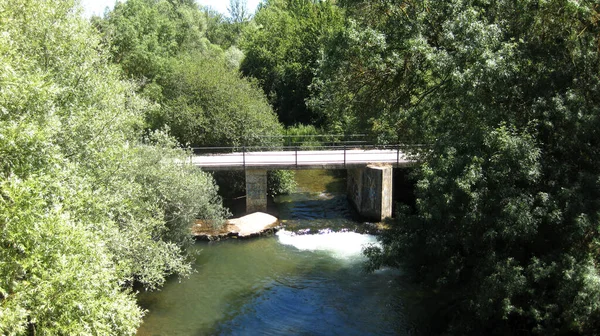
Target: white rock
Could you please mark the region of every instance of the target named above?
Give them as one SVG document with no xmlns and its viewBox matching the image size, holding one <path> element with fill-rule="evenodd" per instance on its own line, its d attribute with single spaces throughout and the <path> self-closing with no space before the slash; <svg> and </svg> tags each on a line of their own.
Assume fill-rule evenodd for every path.
<svg viewBox="0 0 600 336">
<path fill-rule="evenodd" d="M 256 212 L 239 218 L 228 220 L 227 224 L 236 227 L 229 231 L 238 232 L 239 237 L 243 237 L 261 233 L 262 232 L 273 227 L 277 226 L 278 222 L 277 218 L 271 215 L 264 213 L 260 212 Z"/>
</svg>

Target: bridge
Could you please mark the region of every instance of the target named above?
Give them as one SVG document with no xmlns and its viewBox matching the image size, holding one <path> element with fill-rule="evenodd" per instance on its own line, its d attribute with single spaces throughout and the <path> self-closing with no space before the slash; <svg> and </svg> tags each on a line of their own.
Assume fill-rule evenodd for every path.
<svg viewBox="0 0 600 336">
<path fill-rule="evenodd" d="M 209 170 L 237 170 L 260 169 L 270 170 L 277 169 L 293 170 L 302 169 L 344 169 L 355 167 L 365 166 L 369 164 L 390 165 L 397 167 L 405 167 L 413 164 L 399 148 L 395 149 L 352 149 L 348 148 L 340 149 L 305 150 L 296 147 L 287 151 L 250 151 L 254 148 L 245 148 L 241 152 L 225 153 L 217 153 L 201 155 L 195 155 L 191 157 L 191 164 Z"/>
<path fill-rule="evenodd" d="M 324 169 L 348 169 L 348 197 L 360 214 L 367 218 L 380 221 L 392 215 L 392 173 L 394 167 L 409 167 L 416 163 L 405 154 L 411 147 L 403 145 L 375 145 L 364 139 L 362 135 L 352 135 L 350 141 L 346 135 L 342 140 L 324 141 L 326 137 L 337 137 L 331 135 L 303 136 L 283 137 L 277 142 L 286 144 L 279 146 L 197 147 L 192 149 L 194 154 L 189 158 L 192 164 L 208 171 L 229 170 L 244 170 L 246 177 L 246 212 L 266 211 L 267 201 L 267 170 Z"/>
</svg>

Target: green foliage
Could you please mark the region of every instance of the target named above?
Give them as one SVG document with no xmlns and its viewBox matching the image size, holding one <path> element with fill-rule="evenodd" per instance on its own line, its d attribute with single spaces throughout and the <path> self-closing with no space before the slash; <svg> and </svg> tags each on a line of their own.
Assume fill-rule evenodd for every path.
<svg viewBox="0 0 600 336">
<path fill-rule="evenodd" d="M 251 21 L 245 20 L 236 22 L 222 14 L 209 8 L 203 8 L 203 12 L 207 23 L 206 36 L 211 43 L 219 45 L 223 50 L 238 46 L 242 43 L 246 31 L 250 29 L 256 29 L 255 24 Z"/>
<path fill-rule="evenodd" d="M 112 46 L 111 53 L 113 62 L 119 64 L 126 74 L 132 77 L 151 82 L 170 70 L 168 66 L 169 59 L 183 50 L 208 50 L 213 47 L 203 34 L 206 29 L 205 19 L 198 7 L 192 2 L 176 2 L 165 0 L 132 0 L 124 2 L 117 2 L 113 10 L 109 12 L 104 20 L 96 21 L 97 28 L 102 31 L 107 43 Z"/>
<path fill-rule="evenodd" d="M 600 184 L 598 143 L 600 71 L 598 6 L 590 1 L 407 2 L 400 4 L 388 2 L 347 1 L 343 3 L 353 18 L 346 30 L 333 40 L 314 86 L 316 95 L 313 101 L 337 128 L 367 129 L 383 138 L 432 143 L 431 151 L 421 154 L 416 213 L 400 215 L 396 226 L 382 238 L 383 249 L 369 248 L 373 268 L 383 264 L 412 269 L 420 281 L 441 293 L 445 301 L 443 331 L 453 334 L 563 334 L 568 333 L 595 334 L 600 326 L 600 293 L 598 264 Z"/>
<path fill-rule="evenodd" d="M 287 127 L 285 132 L 287 136 L 303 136 L 320 135 L 322 132 L 316 126 L 312 125 L 299 124 L 295 124 L 295 125 Z"/>
<path fill-rule="evenodd" d="M 229 5 L 227 8 L 229 14 L 230 20 L 234 23 L 243 23 L 249 21 L 250 15 L 247 6 L 247 0 L 229 0 Z"/>
<path fill-rule="evenodd" d="M 122 67 L 124 71 L 142 83 L 142 95 L 157 104 L 146 110 L 146 129 L 159 130 L 166 128 L 181 144 L 198 147 L 216 146 L 221 147 L 266 146 L 270 147 L 279 145 L 278 139 L 269 136 L 281 134 L 282 129 L 266 98 L 255 82 L 242 78 L 238 70 L 244 56 L 243 52 L 235 46 L 248 22 L 232 22 L 213 12 L 199 8 L 195 5 L 165 1 L 135 0 L 120 4 L 102 21 L 95 24 L 104 34 L 107 43 L 112 45 L 112 59 Z M 243 177 L 234 174 L 225 180 L 228 191 L 234 191 L 243 185 Z"/>
<path fill-rule="evenodd" d="M 197 215 L 218 221 L 226 215 L 216 194 L 216 187 L 209 176 L 184 163 L 188 154 L 174 147 L 174 141 L 159 132 L 142 143 L 143 112 L 151 106 L 136 95 L 131 84 L 119 80 L 121 73 L 107 62 L 98 37 L 72 1 L 31 1 L 5 0 L 0 2 L 0 151 L 0 316 L 0 334 L 83 335 L 110 334 L 134 334 L 143 314 L 128 286 L 135 280 L 147 288 L 157 288 L 172 274 L 186 275 L 191 270 L 184 248 L 190 243 L 188 228 Z"/>
<path fill-rule="evenodd" d="M 69 334 L 134 334 L 143 314 L 136 305 L 134 296 L 128 291 L 123 291 L 119 285 L 121 280 L 103 240 L 81 222 L 62 209 L 54 199 L 67 196 L 62 194 L 61 182 L 68 182 L 69 176 L 61 172 L 45 172 L 54 174 L 21 179 L 13 175 L 1 181 L 2 199 L 0 206 L 0 220 L 2 227 L 0 278 L 0 331 L 3 335 L 37 333 L 44 335 Z"/>
<path fill-rule="evenodd" d="M 321 146 L 323 138 L 319 136 L 322 132 L 312 125 L 297 124 L 286 128 L 285 136 L 286 134 L 285 143 L 286 146 L 290 146 L 301 147 L 306 149 Z"/>
<path fill-rule="evenodd" d="M 219 222 L 229 214 L 221 207 L 221 201 L 217 196 L 217 189 L 210 176 L 191 165 L 181 164 L 189 158 L 187 154 L 176 147 L 176 142 L 164 134 L 156 133 L 142 144 L 128 148 L 127 152 L 111 158 L 111 169 L 99 172 L 94 170 L 89 173 L 96 175 L 92 185 L 99 185 L 92 196 L 95 201 L 80 206 L 84 209 L 76 209 L 79 216 L 90 217 L 89 221 L 103 213 L 107 214 L 110 221 L 105 222 L 102 227 L 105 232 L 108 246 L 114 250 L 126 281 L 130 283 L 137 281 L 149 289 L 155 289 L 162 285 L 169 274 L 187 275 L 190 271 L 188 257 L 185 253 L 186 248 L 193 242 L 188 230 L 197 217 Z"/>
<path fill-rule="evenodd" d="M 158 104 L 147 115 L 148 128 L 155 130 L 168 127 L 180 143 L 195 146 L 221 146 L 268 145 L 267 141 L 258 136 L 278 134 L 282 131 L 271 109 L 259 88 L 252 82 L 242 78 L 237 71 L 244 53 L 232 46 L 225 51 L 208 41 L 205 21 L 213 28 L 222 24 L 216 14 L 183 4 L 166 1 L 134 0 L 118 5 L 99 26 L 108 42 L 114 46 L 112 57 L 125 71 L 144 83 L 143 94 Z"/>
<path fill-rule="evenodd" d="M 273 196 L 281 194 L 288 194 L 295 191 L 297 187 L 297 184 L 295 180 L 295 175 L 294 171 L 286 170 L 276 170 L 272 171 L 269 171 L 267 176 L 268 180 L 269 195 Z"/>
<path fill-rule="evenodd" d="M 195 55 L 184 55 L 174 60 L 171 74 L 161 82 L 165 99 L 163 103 L 163 114 L 159 120 L 153 120 L 150 124 L 157 128 L 164 124 L 169 126 L 173 135 L 182 142 L 194 146 L 268 146 L 273 141 L 263 136 L 280 134 L 282 129 L 260 89 L 253 83 L 240 77 L 238 71 L 229 69 L 223 60 Z"/>
<path fill-rule="evenodd" d="M 244 197 L 246 194 L 245 171 L 217 171 L 212 173 L 214 178 L 219 185 L 228 187 L 222 188 L 219 193 L 224 199 L 238 199 Z M 287 194 L 295 191 L 297 186 L 295 179 L 295 175 L 294 171 L 284 170 L 267 171 L 268 195 L 273 196 L 281 194 Z"/>
<path fill-rule="evenodd" d="M 288 126 L 298 123 L 308 124 L 319 120 L 306 106 L 305 101 L 309 95 L 308 87 L 312 80 L 314 71 L 317 66 L 323 43 L 329 35 L 342 25 L 342 17 L 338 8 L 329 1 L 308 1 L 270 0 L 260 6 L 253 20 L 259 28 L 248 30 L 242 48 L 246 53 L 246 57 L 242 63 L 241 68 L 244 74 L 258 79 L 261 87 L 268 96 L 281 122 Z"/>
</svg>

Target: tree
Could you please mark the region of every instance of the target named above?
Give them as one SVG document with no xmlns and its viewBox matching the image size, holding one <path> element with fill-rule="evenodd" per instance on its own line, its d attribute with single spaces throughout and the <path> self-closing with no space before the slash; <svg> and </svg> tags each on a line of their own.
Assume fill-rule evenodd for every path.
<svg viewBox="0 0 600 336">
<path fill-rule="evenodd" d="M 428 5 L 394 5 L 377 2 L 343 1 L 339 5 L 343 5 L 348 17 L 344 28 L 332 37 L 327 44 L 316 75 L 310 86 L 311 95 L 307 103 L 323 121 L 325 126 L 335 133 L 371 133 L 383 143 L 429 141 L 427 127 L 417 113 L 410 113 L 428 97 L 445 78 L 439 74 L 431 74 L 423 51 L 419 50 L 427 33 L 426 29 L 437 29 L 437 24 L 430 23 L 432 27 L 425 27 L 428 23 L 419 17 Z M 395 14 L 391 16 L 382 15 L 387 12 Z M 411 18 L 401 19 L 400 14 Z"/>
<path fill-rule="evenodd" d="M 227 65 L 223 59 L 207 57 L 203 55 L 191 54 L 174 59 L 171 67 L 172 71 L 161 83 L 163 92 L 165 98 L 162 102 L 164 107 L 161 119 L 154 122 L 154 128 L 159 128 L 165 125 L 169 126 L 173 135 L 183 143 L 195 146 L 239 147 L 246 146 L 274 146 L 278 144 L 278 139 L 267 137 L 281 134 L 282 128 L 260 89 L 256 84 L 240 76 L 237 70 L 228 69 Z"/>
<path fill-rule="evenodd" d="M 238 75 L 237 64 L 242 56 L 232 47 L 226 52 L 206 40 L 203 24 L 205 14 L 198 9 L 181 5 L 175 6 L 166 1 L 135 0 L 117 6 L 100 26 L 107 40 L 114 45 L 113 59 L 137 79 L 146 83 L 142 93 L 157 104 L 147 116 L 148 129 L 159 130 L 167 125 L 180 143 L 196 146 L 226 146 L 265 145 L 269 142 L 259 137 L 279 134 L 282 130 L 264 97 L 254 84 Z M 139 55 L 150 55 L 159 61 L 149 62 L 157 66 L 146 67 L 145 58 Z M 202 43 L 183 43 L 192 38 L 205 41 Z M 123 58 L 131 61 L 120 62 Z M 186 27 L 181 30 L 174 27 Z M 131 49 L 130 44 L 137 46 Z"/>
<path fill-rule="evenodd" d="M 383 248 L 368 248 L 373 267 L 388 265 L 410 269 L 421 283 L 436 291 L 445 304 L 436 317 L 444 323 L 441 331 L 453 334 L 562 334 L 567 333 L 594 334 L 600 325 L 598 232 L 600 192 L 598 162 L 599 92 L 598 7 L 594 2 L 538 1 L 438 2 L 387 2 L 346 1 L 342 4 L 352 18 L 345 32 L 340 33 L 330 46 L 316 81 L 314 103 L 331 120 L 342 118 L 336 127 L 366 127 L 386 142 L 398 138 L 432 144 L 420 157 L 424 161 L 418 173 L 417 208 L 400 215 L 394 228 L 382 236 Z"/>
<path fill-rule="evenodd" d="M 10 1 L 0 1 L 0 63 L 0 80 L 3 84 L 0 90 L 0 271 L 0 334 L 55 334 L 134 334 L 144 312 L 136 304 L 130 285 L 136 281 L 149 290 L 158 287 L 172 274 L 184 275 L 190 272 L 190 263 L 184 249 L 190 242 L 188 229 L 196 215 L 219 222 L 226 215 L 211 177 L 183 163 L 187 153 L 174 147 L 172 139 L 158 133 L 144 141 L 142 130 L 144 112 L 151 105 L 136 94 L 136 88 L 130 83 L 119 80 L 123 73 L 109 63 L 99 38 L 73 1 Z"/>
<path fill-rule="evenodd" d="M 223 147 L 264 146 L 271 147 L 280 145 L 281 140 L 273 136 L 281 134 L 282 128 L 267 101 L 255 82 L 242 77 L 238 70 L 243 53 L 232 44 L 226 50 L 210 42 L 206 35 L 228 45 L 229 35 L 217 30 L 224 23 L 214 13 L 184 4 L 176 4 L 166 1 L 134 0 L 115 7 L 102 22 L 97 22 L 96 26 L 103 32 L 107 44 L 112 46 L 112 59 L 141 84 L 143 96 L 156 104 L 147 110 L 145 128 L 149 131 L 168 129 L 183 146 L 214 146 Z M 243 185 L 243 176 L 239 175 L 234 179 L 229 177 L 223 181 L 226 190 L 232 190 L 234 185 Z M 279 174 L 279 179 L 290 175 Z M 284 181 L 281 185 L 292 185 Z M 205 22 L 209 23 L 207 31 Z"/>
<path fill-rule="evenodd" d="M 212 43 L 218 45 L 223 49 L 228 49 L 239 44 L 239 41 L 241 37 L 237 28 L 225 15 L 209 7 L 207 8 L 202 8 L 205 19 L 207 23 L 206 34 L 207 39 Z"/>
<path fill-rule="evenodd" d="M 227 8 L 231 21 L 238 24 L 247 22 L 250 18 L 250 16 L 247 7 L 247 2 L 244 0 L 230 0 Z"/>
<path fill-rule="evenodd" d="M 52 197 L 63 197 L 61 182 L 69 181 L 68 172 L 44 170 L 44 178 L 36 177 L 21 179 L 15 175 L 4 179 L 0 182 L 2 197 L 0 204 L 0 217 L 3 234 L 1 241 L 0 256 L 3 262 L 0 267 L 0 332 L 7 335 L 36 334 L 48 335 L 59 334 L 134 334 L 141 320 L 142 312 L 136 305 L 134 295 L 128 290 L 122 290 L 119 285 L 121 280 L 107 247 L 99 236 L 60 208 L 58 203 L 53 204 Z"/>
<path fill-rule="evenodd" d="M 168 66 L 169 59 L 183 51 L 215 49 L 206 38 L 204 34 L 206 29 L 205 19 L 198 7 L 193 1 L 177 2 L 165 0 L 132 0 L 117 3 L 112 11 L 108 12 L 104 20 L 95 20 L 96 26 L 103 34 L 106 44 L 111 46 L 111 54 L 113 62 L 119 64 L 127 76 L 140 80 L 144 85 L 149 84 L 169 71 Z"/>
<path fill-rule="evenodd" d="M 307 124 L 320 121 L 305 104 L 305 100 L 309 97 L 308 87 L 312 80 L 320 55 L 323 43 L 328 36 L 341 26 L 342 20 L 341 14 L 337 7 L 329 1 L 307 1 L 271 0 L 260 6 L 254 17 L 254 22 L 261 28 L 254 30 L 248 30 L 242 48 L 247 54 L 240 68 L 245 75 L 256 78 L 265 92 L 279 117 L 279 120 L 287 126 L 299 123 Z"/>
</svg>

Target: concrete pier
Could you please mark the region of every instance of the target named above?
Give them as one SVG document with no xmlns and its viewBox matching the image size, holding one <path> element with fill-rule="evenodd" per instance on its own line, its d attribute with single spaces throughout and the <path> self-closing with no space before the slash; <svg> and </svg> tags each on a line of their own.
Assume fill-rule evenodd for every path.
<svg viewBox="0 0 600 336">
<path fill-rule="evenodd" d="M 392 216 L 392 194 L 393 186 L 392 182 L 393 174 L 393 166 L 380 166 L 370 165 L 363 168 L 348 169 L 347 184 L 348 197 L 350 201 L 355 207 L 361 216 L 378 222 L 383 220 Z"/>
<path fill-rule="evenodd" d="M 347 180 L 347 188 L 348 198 L 352 205 L 356 208 L 360 215 L 369 220 L 380 222 L 387 218 L 392 217 L 392 207 L 393 201 L 392 197 L 393 187 L 393 167 L 390 165 L 368 165 L 368 166 L 352 168 L 348 169 Z M 247 169 L 245 173 L 246 185 L 246 212 L 249 214 L 255 212 L 267 212 L 267 170 L 259 169 Z"/>
<path fill-rule="evenodd" d="M 267 170 L 258 170 L 250 169 L 245 171 L 246 179 L 246 213 L 261 212 L 266 212 L 267 208 Z"/>
</svg>

